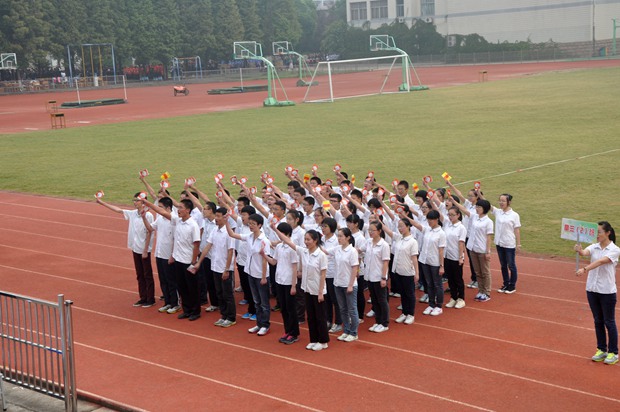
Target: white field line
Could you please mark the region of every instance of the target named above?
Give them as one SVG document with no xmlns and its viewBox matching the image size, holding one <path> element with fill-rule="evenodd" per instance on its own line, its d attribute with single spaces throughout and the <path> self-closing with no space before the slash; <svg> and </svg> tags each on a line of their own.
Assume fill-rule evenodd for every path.
<svg viewBox="0 0 620 412">
<path fill-rule="evenodd" d="M 58 240 L 69 242 L 74 242 L 93 246 L 110 248 L 123 250 L 124 251 L 129 250 L 125 247 L 113 246 L 106 244 L 73 239 L 57 236 L 46 235 L 39 233 L 25 231 L 5 228 L 0 227 L 0 232 L 2 230 L 20 234 L 30 235 L 38 237 L 41 237 Z"/>
<path fill-rule="evenodd" d="M 180 331 L 161 326 L 83 308 L 77 306 L 75 309 L 141 325 L 179 334 L 215 343 L 265 355 L 326 370 L 332 372 L 366 380 L 371 382 L 388 386 L 441 400 L 442 400 L 477 409 L 487 410 L 484 408 L 420 391 L 361 375 L 285 356 L 229 342 L 198 335 L 192 333 Z M 567 391 L 590 397 L 602 399 L 620 404 L 620 399 L 613 398 L 539 380 L 475 365 L 467 363 L 414 351 L 372 342 L 358 341 L 364 344 L 371 345 L 385 349 L 398 351 L 407 354 L 444 362 L 457 365 L 528 382 L 553 388 Z"/>
<path fill-rule="evenodd" d="M 35 222 L 56 224 L 64 226 L 75 227 L 82 229 L 85 229 L 93 231 L 106 231 L 106 232 L 126 234 L 126 230 L 117 230 L 109 229 L 98 227 L 82 225 L 70 223 L 59 222 L 46 219 L 31 218 L 31 217 L 2 214 L 0 213 L 1 217 L 9 218 L 13 220 L 16 219 L 21 219 Z"/>
</svg>

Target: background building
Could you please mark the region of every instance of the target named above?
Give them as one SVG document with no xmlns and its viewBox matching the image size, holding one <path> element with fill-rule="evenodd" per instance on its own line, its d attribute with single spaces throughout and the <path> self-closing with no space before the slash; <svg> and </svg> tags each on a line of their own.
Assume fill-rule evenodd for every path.
<svg viewBox="0 0 620 412">
<path fill-rule="evenodd" d="M 400 22 L 410 26 L 418 19 L 434 24 L 441 35 L 459 34 L 464 35 L 477 33 L 490 42 L 502 42 L 531 41 L 535 43 L 545 42 L 552 40 L 557 43 L 594 41 L 613 38 L 613 25 L 612 18 L 620 18 L 620 0 L 436 0 L 346 0 L 347 21 L 351 26 L 377 28 L 384 24 Z"/>
</svg>

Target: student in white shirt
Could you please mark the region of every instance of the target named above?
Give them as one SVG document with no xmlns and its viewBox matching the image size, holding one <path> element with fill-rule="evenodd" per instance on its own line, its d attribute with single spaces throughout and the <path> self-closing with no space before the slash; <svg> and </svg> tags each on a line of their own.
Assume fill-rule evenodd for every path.
<svg viewBox="0 0 620 412">
<path fill-rule="evenodd" d="M 181 300 L 183 311 L 178 317 L 178 319 L 187 319 L 194 321 L 200 318 L 200 309 L 199 292 L 197 276 L 195 272 L 190 266 L 197 263 L 199 250 L 200 238 L 200 228 L 191 215 L 194 206 L 190 199 L 182 199 L 177 205 L 176 213 L 172 213 L 143 199 L 143 203 L 152 208 L 156 212 L 165 218 L 170 220 L 174 228 L 174 240 L 172 258 L 174 262 L 174 266 L 178 290 Z"/>
<path fill-rule="evenodd" d="M 370 331 L 380 333 L 389 330 L 389 310 L 387 289 L 387 285 L 390 256 L 390 245 L 385 241 L 381 223 L 372 219 L 368 231 L 370 239 L 367 243 L 364 260 L 365 266 L 365 277 L 368 283 L 373 309 L 375 313 L 375 324 L 369 328 Z"/>
<path fill-rule="evenodd" d="M 615 280 L 616 268 L 620 254 L 620 248 L 615 244 L 616 238 L 614 228 L 606 221 L 598 222 L 597 242 L 582 250 L 581 244 L 575 245 L 574 250 L 581 256 L 590 256 L 591 262 L 583 268 L 579 269 L 576 274 L 580 276 L 587 273 L 586 290 L 589 305 L 593 315 L 597 342 L 597 350 L 592 360 L 596 362 L 602 361 L 606 364 L 614 364 L 618 362 L 618 333 L 615 318 L 615 310 L 617 299 L 617 288 Z"/>
<path fill-rule="evenodd" d="M 428 226 L 423 229 L 423 241 L 420 251 L 419 260 L 422 272 L 425 278 L 428 289 L 429 306 L 423 312 L 424 315 L 438 316 L 442 314 L 443 298 L 443 292 L 442 277 L 444 273 L 444 253 L 446 245 L 446 237 L 445 232 L 441 229 L 440 214 L 437 210 L 431 210 L 426 216 Z"/>
<path fill-rule="evenodd" d="M 444 263 L 445 269 L 445 275 L 448 280 L 448 284 L 450 289 L 451 299 L 446 305 L 447 308 L 455 308 L 459 309 L 465 307 L 464 294 L 463 267 L 465 258 L 465 246 L 467 231 L 461 221 L 463 215 L 457 206 L 453 206 L 448 209 L 448 217 L 449 221 L 444 225 L 444 231 L 446 235 L 446 243 Z"/>
<path fill-rule="evenodd" d="M 329 336 L 325 311 L 325 303 L 324 296 L 326 292 L 325 279 L 328 262 L 327 257 L 320 249 L 322 243 L 320 235 L 317 231 L 311 230 L 306 232 L 304 240 L 305 247 L 295 245 L 290 238 L 287 237 L 277 230 L 272 222 L 272 227 L 283 242 L 296 251 L 300 258 L 302 267 L 302 286 L 306 299 L 306 306 L 310 339 L 310 343 L 306 346 L 306 350 L 320 351 L 328 348 Z"/>
<path fill-rule="evenodd" d="M 239 304 L 248 304 L 248 309 L 246 313 L 242 315 L 242 319 L 256 320 L 256 310 L 250 287 L 249 278 L 246 267 L 248 260 L 248 250 L 249 248 L 247 242 L 237 240 L 236 247 L 236 260 L 237 270 L 239 275 L 241 287 L 243 292 L 243 300 Z M 240 217 L 237 218 L 237 224 L 236 233 L 241 234 L 247 234 L 251 233 L 250 229 L 248 225 L 249 221 L 249 216 L 256 213 L 255 208 L 251 206 L 245 206 L 239 210 Z"/>
<path fill-rule="evenodd" d="M 297 315 L 297 295 L 303 295 L 297 288 L 298 255 L 291 247 L 284 243 L 278 243 L 272 258 L 263 251 L 262 255 L 269 263 L 276 266 L 276 283 L 277 291 L 281 305 L 281 311 L 284 327 L 284 333 L 278 341 L 288 345 L 298 342 L 300 333 Z M 282 222 L 277 227 L 278 231 L 290 238 L 293 232 L 292 228 L 288 223 Z"/>
<path fill-rule="evenodd" d="M 196 267 L 198 269 L 207 255 L 210 255 L 211 268 L 221 317 L 213 325 L 227 328 L 236 324 L 236 307 L 233 289 L 233 275 L 230 269 L 231 267 L 234 254 L 234 239 L 228 235 L 225 226 L 228 220 L 228 209 L 221 207 L 216 210 L 214 219 L 216 226 L 208 236 L 206 245 Z"/>
<path fill-rule="evenodd" d="M 110 204 L 97 197 L 96 202 L 112 211 L 123 215 L 125 219 L 129 221 L 128 230 L 128 240 L 127 244 L 128 248 L 132 250 L 133 260 L 138 282 L 139 300 L 132 305 L 135 307 L 150 307 L 155 304 L 154 289 L 154 281 L 151 260 L 152 236 L 152 228 L 148 229 L 143 222 L 142 213 L 150 224 L 153 222 L 153 215 L 145 210 L 140 198 L 140 194 L 138 191 L 133 198 L 134 210 L 125 210 Z"/>
<path fill-rule="evenodd" d="M 486 302 L 490 300 L 491 282 L 490 262 L 491 258 L 491 250 L 493 230 L 493 223 L 487 215 L 491 207 L 490 203 L 487 200 L 479 199 L 476 204 L 476 215 L 470 217 L 471 221 L 471 230 L 469 234 L 469 239 L 466 246 L 470 252 L 477 277 L 479 293 L 476 295 L 475 300 L 481 302 Z"/>
<path fill-rule="evenodd" d="M 147 229 L 150 225 L 156 233 L 155 255 L 160 285 L 164 299 L 164 304 L 159 310 L 160 313 L 167 313 L 172 314 L 181 310 L 178 300 L 178 294 L 173 264 L 171 261 L 174 239 L 174 228 L 170 220 L 160 215 L 156 217 L 154 222 L 150 224 L 146 215 L 143 215 L 143 221 Z M 158 198 L 158 205 L 171 214 L 173 204 L 171 199 L 167 197 Z"/>
<path fill-rule="evenodd" d="M 499 208 L 493 207 L 492 211 L 495 217 L 495 243 L 500 263 L 503 282 L 502 286 L 497 292 L 508 294 L 515 293 L 518 276 L 515 255 L 520 251 L 521 245 L 520 226 L 521 228 L 520 218 L 519 214 L 514 211 L 511 206 L 513 196 L 506 193 L 499 196 Z"/>
<path fill-rule="evenodd" d="M 465 198 L 458 188 L 453 185 L 450 180 L 446 180 L 447 185 L 450 187 L 452 193 L 455 193 L 460 200 L 460 205 L 454 204 L 461 210 L 463 218 L 462 222 L 467 231 L 466 245 L 467 244 L 470 236 L 472 218 L 476 216 L 476 203 L 479 199 L 478 194 L 479 192 L 482 196 L 482 192 L 472 189 L 467 192 L 467 198 Z M 470 250 L 466 248 L 466 252 L 470 265 L 471 281 L 467 285 L 468 288 L 478 288 L 477 277 L 471 257 Z"/>
<path fill-rule="evenodd" d="M 230 237 L 247 242 L 249 247 L 248 252 L 248 262 L 246 266 L 246 270 L 249 275 L 250 286 L 256 309 L 256 326 L 249 329 L 248 333 L 257 333 L 258 337 L 268 335 L 270 328 L 269 276 L 268 264 L 260 252 L 269 250 L 270 244 L 262 230 L 264 220 L 262 216 L 258 214 L 253 214 L 248 219 L 248 224 L 251 234 L 240 234 L 234 233 L 228 221 L 226 223 L 227 232 Z"/>
<path fill-rule="evenodd" d="M 364 278 L 363 267 L 363 260 L 367 241 L 362 231 L 364 222 L 358 214 L 350 214 L 346 219 L 347 227 L 351 232 L 355 242 L 355 248 L 357 249 L 360 262 L 357 281 L 358 285 L 357 292 L 357 310 L 359 318 L 359 323 L 364 323 L 364 318 L 366 299 L 364 292 L 367 286 Z"/>
<path fill-rule="evenodd" d="M 400 219 L 398 223 L 398 233 L 392 231 L 384 225 L 383 227 L 386 232 L 394 241 L 393 245 L 394 257 L 393 268 L 394 276 L 400 277 L 402 313 L 394 322 L 411 325 L 410 324 L 414 323 L 415 297 L 415 284 L 419 276 L 416 270 L 418 266 L 418 243 L 411 233 L 411 222 L 407 219 Z"/>
<path fill-rule="evenodd" d="M 340 310 L 341 316 L 343 323 L 343 332 L 337 339 L 341 341 L 350 342 L 357 340 L 358 336 L 359 316 L 357 310 L 357 280 L 359 268 L 359 257 L 351 231 L 347 228 L 338 229 L 337 239 L 339 245 L 330 249 L 323 248 L 329 255 L 334 257 L 335 263 L 335 268 L 334 289 Z"/>
<path fill-rule="evenodd" d="M 326 315 L 329 328 L 329 333 L 337 333 L 342 331 L 342 324 L 341 313 L 334 286 L 334 280 L 336 273 L 336 268 L 335 255 L 328 255 L 328 266 L 326 274 L 326 284 L 327 292 L 325 306 L 326 304 Z M 328 250 L 338 247 L 337 228 L 336 220 L 328 217 L 324 219 L 322 223 L 323 235 L 323 241 L 324 247 Z"/>
</svg>

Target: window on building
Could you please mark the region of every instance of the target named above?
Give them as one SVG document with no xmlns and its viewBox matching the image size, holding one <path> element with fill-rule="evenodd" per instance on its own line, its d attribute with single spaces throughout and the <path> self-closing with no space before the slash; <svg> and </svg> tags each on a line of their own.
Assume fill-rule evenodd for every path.
<svg viewBox="0 0 620 412">
<path fill-rule="evenodd" d="M 435 0 L 421 0 L 421 16 L 434 16 L 435 14 Z"/>
<path fill-rule="evenodd" d="M 387 0 L 380 0 L 376 1 L 370 1 L 371 13 L 371 19 L 382 19 L 388 17 L 388 9 Z"/>
<path fill-rule="evenodd" d="M 404 0 L 397 0 L 396 3 L 396 11 L 397 17 L 404 17 Z"/>
<path fill-rule="evenodd" d="M 351 20 L 368 20 L 367 11 L 367 4 L 364 0 L 364 2 L 354 2 L 350 3 Z"/>
</svg>

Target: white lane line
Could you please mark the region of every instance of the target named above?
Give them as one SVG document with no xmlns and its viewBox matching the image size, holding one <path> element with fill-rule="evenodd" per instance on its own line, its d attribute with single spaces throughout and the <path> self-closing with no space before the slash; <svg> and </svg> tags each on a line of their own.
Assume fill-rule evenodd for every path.
<svg viewBox="0 0 620 412">
<path fill-rule="evenodd" d="M 590 157 L 599 156 L 616 152 L 620 151 L 620 147 L 615 149 L 613 149 L 601 152 L 594 153 L 582 156 L 574 157 L 557 161 L 542 164 L 507 172 L 489 176 L 477 178 L 470 180 L 458 183 L 454 183 L 454 185 L 462 185 L 493 178 L 500 177 L 522 172 L 555 165 L 564 163 L 574 161 L 585 159 Z"/>
<path fill-rule="evenodd" d="M 65 208 L 59 208 L 59 209 L 47 207 L 37 206 L 32 205 L 9 202 L 4 202 L 0 201 L 0 205 L 14 206 L 18 206 L 21 208 L 27 208 L 44 210 L 57 212 L 66 213 L 73 215 L 83 215 L 92 217 L 109 219 L 120 220 L 124 220 L 119 216 L 111 216 L 103 215 L 92 213 L 80 212 L 68 210 Z M 78 202 L 83 204 L 84 202 Z"/>
<path fill-rule="evenodd" d="M 124 270 L 133 270 L 134 268 L 127 267 L 100 262 L 98 262 L 91 260 L 62 255 L 35 250 L 17 247 L 12 246 L 3 244 L 0 244 L 0 247 L 6 247 L 12 249 L 29 252 L 35 254 L 40 254 L 48 256 L 60 257 L 66 259 L 74 260 L 90 264 L 94 264 L 112 267 Z"/>
<path fill-rule="evenodd" d="M 138 324 L 143 326 L 150 327 L 169 332 L 177 333 L 185 336 L 199 339 L 239 349 L 257 353 L 296 363 L 321 369 L 359 379 L 405 391 L 464 406 L 479 410 L 490 411 L 489 409 L 448 398 L 396 384 L 372 378 L 367 376 L 341 370 L 327 366 L 313 363 L 306 361 L 261 350 L 254 348 L 216 339 L 198 335 L 192 333 L 180 331 L 157 325 L 104 313 L 80 307 L 74 307 L 74 309 L 129 322 Z M 107 352 L 111 354 L 115 354 L 115 352 Z"/>
<path fill-rule="evenodd" d="M 6 269 L 20 271 L 32 274 L 53 278 L 61 280 L 70 281 L 91 286 L 99 287 L 125 293 L 135 294 L 135 291 L 129 290 L 124 289 L 97 283 L 85 281 L 80 279 L 75 279 L 67 277 L 36 271 L 22 268 L 14 267 L 0 264 L 0 268 L 4 268 Z"/>
<path fill-rule="evenodd" d="M 12 229 L 4 228 L 0 227 L 0 231 L 1 230 L 12 232 L 20 234 L 31 235 L 37 237 L 42 237 L 64 241 L 71 242 L 75 242 L 99 247 L 103 247 L 123 250 L 127 250 L 127 247 L 112 246 L 105 244 L 98 243 L 85 241 L 81 240 L 66 238 L 57 236 L 45 235 L 44 234 Z"/>
<path fill-rule="evenodd" d="M 180 331 L 149 323 L 109 314 L 80 307 L 75 307 L 74 309 L 133 323 L 166 331 L 176 333 L 199 339 L 261 354 L 309 366 L 315 367 L 337 373 L 358 378 L 404 390 L 469 407 L 486 410 L 484 408 L 425 392 L 416 390 L 365 376 L 293 358 L 264 351 L 254 348 L 202 336 L 187 332 Z M 382 344 L 364 341 L 357 341 L 362 343 L 413 355 L 457 365 L 524 381 L 588 396 L 615 402 L 620 404 L 620 399 L 611 398 L 603 395 L 596 394 L 565 386 L 551 383 L 527 377 L 454 360 Z"/>
<path fill-rule="evenodd" d="M 56 224 L 64 226 L 76 227 L 82 229 L 86 229 L 92 231 L 103 231 L 115 233 L 121 233 L 126 235 L 126 230 L 117 230 L 109 229 L 98 227 L 82 225 L 70 223 L 59 222 L 46 219 L 40 219 L 22 216 L 3 214 L 0 213 L 0 216 L 12 219 L 21 219 L 31 221 L 44 223 L 49 224 Z"/>
<path fill-rule="evenodd" d="M 244 386 L 240 386 L 187 371 L 158 363 L 153 362 L 132 356 L 111 351 L 101 348 L 78 342 L 74 344 L 93 350 L 120 357 L 152 366 L 164 369 L 169 371 L 214 383 L 266 398 L 289 405 L 312 411 L 321 411 L 321 410 L 302 404 L 270 395 L 262 392 L 251 390 Z"/>
</svg>

